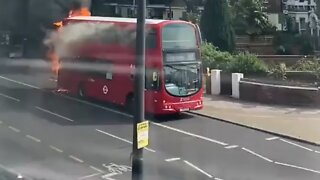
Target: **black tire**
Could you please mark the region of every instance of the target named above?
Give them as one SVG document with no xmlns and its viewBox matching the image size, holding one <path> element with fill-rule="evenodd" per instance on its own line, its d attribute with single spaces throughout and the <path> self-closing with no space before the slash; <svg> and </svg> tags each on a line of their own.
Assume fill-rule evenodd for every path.
<svg viewBox="0 0 320 180">
<path fill-rule="evenodd" d="M 134 100 L 133 96 L 128 96 L 126 101 L 125 110 L 126 112 L 132 115 L 133 115 L 134 111 Z"/>
<path fill-rule="evenodd" d="M 78 90 L 78 97 L 84 99 L 86 97 L 84 88 L 83 84 L 80 84 Z"/>
</svg>

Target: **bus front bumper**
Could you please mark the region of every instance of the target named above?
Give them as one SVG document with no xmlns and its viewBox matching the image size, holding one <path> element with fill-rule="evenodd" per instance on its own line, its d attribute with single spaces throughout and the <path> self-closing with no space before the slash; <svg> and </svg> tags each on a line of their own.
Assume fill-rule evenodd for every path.
<svg viewBox="0 0 320 180">
<path fill-rule="evenodd" d="M 164 103 L 162 107 L 161 112 L 158 112 L 158 114 L 173 114 L 178 113 L 191 111 L 195 110 L 199 110 L 203 108 L 203 102 L 201 101 L 186 101 L 188 102 L 178 103 Z"/>
</svg>

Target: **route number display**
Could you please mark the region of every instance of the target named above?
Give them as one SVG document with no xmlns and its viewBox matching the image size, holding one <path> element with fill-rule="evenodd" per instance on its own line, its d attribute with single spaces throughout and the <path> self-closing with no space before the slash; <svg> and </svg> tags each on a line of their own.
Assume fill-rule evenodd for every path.
<svg viewBox="0 0 320 180">
<path fill-rule="evenodd" d="M 145 122 L 138 123 L 137 126 L 137 148 L 140 149 L 145 147 L 148 146 L 149 142 L 149 122 L 147 121 L 143 121 Z"/>
</svg>

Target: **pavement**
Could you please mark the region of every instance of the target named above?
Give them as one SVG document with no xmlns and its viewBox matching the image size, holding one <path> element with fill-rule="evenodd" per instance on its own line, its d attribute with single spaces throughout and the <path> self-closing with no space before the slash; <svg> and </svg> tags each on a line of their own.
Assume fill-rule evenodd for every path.
<svg viewBox="0 0 320 180">
<path fill-rule="evenodd" d="M 273 105 L 265 105 L 257 103 L 247 102 L 236 100 L 230 97 L 224 96 L 214 96 L 208 95 L 204 97 L 204 109 L 195 113 L 206 116 L 221 119 L 228 122 L 237 124 L 281 135 L 310 143 L 320 145 L 320 109 L 307 107 L 293 107 Z"/>
<path fill-rule="evenodd" d="M 54 92 L 56 82 L 51 79 L 50 66 L 41 60 L 0 60 L 0 172 L 5 171 L 8 175 L 21 176 L 31 179 L 58 180 L 76 179 L 81 180 L 96 180 L 100 179 L 115 180 L 131 179 L 131 171 L 130 154 L 132 150 L 132 117 L 126 113 L 120 108 L 98 102 L 84 100 Z M 316 180 L 320 179 L 320 147 L 308 144 L 237 125 L 224 122 L 217 119 L 187 113 L 175 116 L 157 118 L 146 116 L 150 123 L 150 144 L 144 151 L 144 166 L 143 177 L 147 180 L 205 180 L 209 179 L 218 180 Z"/>
</svg>

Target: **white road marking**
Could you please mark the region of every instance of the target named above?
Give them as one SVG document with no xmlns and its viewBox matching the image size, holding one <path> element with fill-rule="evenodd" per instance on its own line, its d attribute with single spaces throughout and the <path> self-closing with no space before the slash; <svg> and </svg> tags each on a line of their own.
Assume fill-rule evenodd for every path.
<svg viewBox="0 0 320 180">
<path fill-rule="evenodd" d="M 0 93 L 0 97 L 1 96 L 8 99 L 18 102 L 20 102 L 20 100 L 18 99 L 5 94 Z"/>
<path fill-rule="evenodd" d="M 30 135 L 26 135 L 26 137 L 36 142 L 40 143 L 41 141 L 41 140 L 37 138 Z"/>
<path fill-rule="evenodd" d="M 71 155 L 68 157 L 80 163 L 83 163 L 84 161 L 76 157 L 76 156 Z"/>
<path fill-rule="evenodd" d="M 225 149 L 233 149 L 239 147 L 238 145 L 229 145 L 231 146 L 226 146 Z"/>
<path fill-rule="evenodd" d="M 58 114 L 50 111 L 37 106 L 36 105 L 36 109 L 37 109 L 44 112 L 55 116 L 63 119 L 71 122 L 73 122 L 75 121 L 71 119 L 64 116 Z"/>
<path fill-rule="evenodd" d="M 315 170 L 311 169 L 298 166 L 284 163 L 278 162 L 276 162 L 274 163 L 280 165 L 294 168 L 307 171 L 312 172 L 319 174 L 320 174 L 320 171 Z"/>
<path fill-rule="evenodd" d="M 320 155 L 320 151 L 315 151 L 315 153 L 319 153 Z"/>
<path fill-rule="evenodd" d="M 185 160 L 184 161 L 185 163 L 198 171 L 202 173 L 210 178 L 213 178 L 213 176 L 203 170 L 191 163 Z"/>
<path fill-rule="evenodd" d="M 157 123 L 152 122 L 150 123 L 167 129 L 181 133 L 187 135 L 194 137 L 211 142 L 225 146 L 229 144 L 223 142 L 212 139 L 199 135 L 187 132 L 179 129 L 164 125 Z M 64 98 L 79 102 L 91 106 L 105 110 L 118 114 L 122 115 L 126 117 L 132 118 L 133 116 L 123 112 L 118 111 L 108 108 L 92 103 L 91 103 L 87 101 L 78 99 L 66 95 L 60 94 L 56 94 Z"/>
<path fill-rule="evenodd" d="M 78 180 L 82 180 L 94 177 L 99 175 L 102 173 L 96 173 L 92 174 L 78 178 Z"/>
<path fill-rule="evenodd" d="M 2 164 L 0 164 L 0 168 L 6 171 L 16 175 L 18 179 L 22 179 L 23 177 L 21 174 L 11 168 L 9 168 L 5 166 Z"/>
<path fill-rule="evenodd" d="M 64 152 L 60 149 L 54 146 L 50 145 L 49 147 L 54 150 L 60 153 L 62 153 Z"/>
<path fill-rule="evenodd" d="M 214 180 L 222 180 L 224 179 L 218 178 L 214 178 Z"/>
<path fill-rule="evenodd" d="M 90 168 L 100 173 L 104 173 L 104 171 L 100 169 L 93 166 L 89 166 Z"/>
<path fill-rule="evenodd" d="M 258 157 L 269 162 L 274 162 L 272 160 L 263 156 L 252 151 L 248 149 L 243 147 L 242 150 L 243 150 Z"/>
<path fill-rule="evenodd" d="M 21 130 L 16 128 L 12 126 L 9 126 L 8 128 L 17 133 L 21 132 Z"/>
<path fill-rule="evenodd" d="M 25 83 L 15 80 L 2 76 L 0 76 L 0 78 L 8 81 L 13 82 L 17 84 L 23 85 L 31 88 L 40 90 L 41 88 L 40 87 L 36 87 L 36 86 Z"/>
<path fill-rule="evenodd" d="M 132 142 L 128 140 L 114 135 L 98 129 L 95 130 L 101 133 L 109 136 L 122 141 L 127 143 L 132 144 Z"/>
<path fill-rule="evenodd" d="M 280 139 L 280 141 L 287 143 L 300 148 L 302 149 L 306 149 L 305 150 L 313 152 L 313 150 L 309 148 L 303 146 L 292 142 L 284 139 Z"/>
<path fill-rule="evenodd" d="M 270 141 L 275 140 L 280 138 L 278 137 L 275 136 L 275 137 L 266 138 L 265 140 Z"/>
<path fill-rule="evenodd" d="M 166 162 L 171 162 L 181 160 L 181 158 L 168 158 L 170 159 L 165 159 Z"/>
<path fill-rule="evenodd" d="M 110 180 L 116 180 L 110 177 L 115 176 L 119 174 L 115 172 L 113 172 L 102 176 L 101 178 L 103 179 Z"/>
<path fill-rule="evenodd" d="M 101 130 L 97 129 L 95 130 L 101 133 L 109 136 L 119 140 L 127 143 L 132 144 L 132 142 L 128 140 L 117 136 Z M 154 153 L 157 151 L 153 150 L 155 149 L 147 148 L 148 147 L 144 148 L 146 150 Z"/>
<path fill-rule="evenodd" d="M 185 130 L 182 130 L 175 128 L 165 125 L 158 123 L 150 122 L 153 124 L 157 126 L 161 127 L 174 131 L 190 136 L 201 139 L 207 141 L 218 144 L 223 146 L 227 146 L 229 144 L 216 140 L 206 137 L 199 135 L 184 131 Z"/>
<path fill-rule="evenodd" d="M 229 145 L 228 144 L 223 142 L 212 139 L 199 135 L 191 133 L 175 128 L 157 123 L 151 122 L 152 124 L 174 131 L 187 135 L 194 137 L 211 142 L 225 146 Z M 54 93 L 61 96 L 62 97 L 88 105 L 105 110 L 128 117 L 132 118 L 133 116 L 126 113 L 125 113 L 108 108 L 86 101 L 78 99 L 68 96 L 61 94 Z M 42 90 L 41 89 L 41 88 L 28 84 L 11 79 L 1 76 L 0 77 L 0 78 L 16 83 L 22 85 L 36 89 Z M 151 151 L 152 152 L 155 150 Z M 147 148 L 146 150 L 148 150 Z"/>
<path fill-rule="evenodd" d="M 144 149 L 150 152 L 156 153 L 154 152 L 157 152 L 153 149 L 146 147 Z"/>
</svg>

